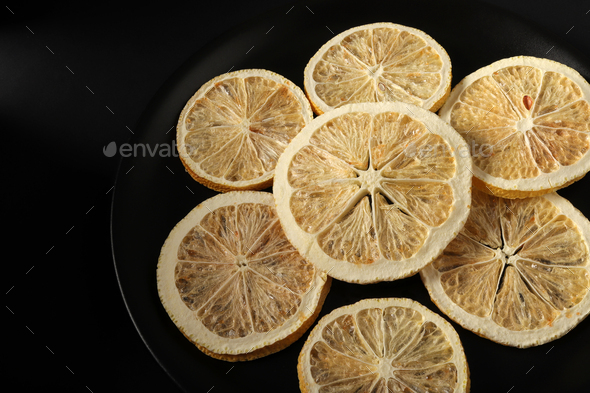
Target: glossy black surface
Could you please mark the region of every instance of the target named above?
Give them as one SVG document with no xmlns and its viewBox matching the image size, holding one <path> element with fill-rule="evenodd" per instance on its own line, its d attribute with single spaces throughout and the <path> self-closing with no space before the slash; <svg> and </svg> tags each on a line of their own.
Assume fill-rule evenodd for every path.
<svg viewBox="0 0 590 393">
<path fill-rule="evenodd" d="M 157 144 L 172 143 L 175 133 L 167 131 L 175 125 L 180 111 L 198 87 L 215 76 L 231 69 L 265 68 L 283 75 L 302 87 L 303 68 L 316 50 L 336 33 L 357 25 L 381 21 L 391 21 L 421 29 L 436 39 L 448 52 L 452 60 L 455 85 L 465 74 L 499 59 L 517 55 L 545 56 L 569 65 L 588 78 L 590 71 L 587 60 L 564 48 L 561 44 L 510 15 L 472 3 L 439 4 L 428 8 L 416 8 L 412 3 L 383 5 L 377 13 L 372 7 L 352 10 L 356 2 L 327 3 L 299 5 L 290 10 L 285 7 L 255 19 L 217 39 L 190 58 L 163 87 L 145 112 L 132 143 Z M 256 386 L 262 391 L 298 391 L 296 368 L 297 356 L 306 336 L 280 353 L 252 362 L 233 364 L 212 359 L 199 352 L 186 340 L 169 319 L 158 300 L 154 273 L 160 248 L 170 229 L 197 204 L 216 193 L 196 183 L 186 174 L 177 158 L 138 158 L 122 160 L 114 198 L 112 227 L 115 261 L 124 296 L 140 333 L 153 354 L 174 380 L 186 391 L 202 391 L 210 387 L 224 391 Z M 473 391 L 507 391 L 513 386 L 526 383 L 526 392 L 551 386 L 573 388 L 578 381 L 567 378 L 569 365 L 587 359 L 588 340 L 583 337 L 590 333 L 588 323 L 584 323 L 562 340 L 535 348 L 524 350 L 502 347 L 458 327 L 471 369 Z M 371 297 L 410 297 L 437 311 L 419 278 L 415 277 L 395 282 L 361 286 L 335 281 L 321 315 L 337 307 Z M 562 192 L 581 208 L 585 207 L 575 198 L 588 188 L 588 182 L 583 181 Z M 131 167 L 138 170 L 133 177 L 123 174 Z M 537 368 L 534 376 L 525 373 L 532 367 Z"/>
<path fill-rule="evenodd" d="M 340 29 L 366 22 L 389 21 L 409 24 L 424 30 L 446 47 L 453 61 L 454 83 L 478 67 L 505 55 L 528 54 L 564 60 L 588 77 L 588 62 L 578 54 L 590 54 L 589 4 L 584 0 L 557 2 L 553 0 L 458 2 L 299 2 L 284 0 L 237 1 L 121 4 L 83 3 L 59 4 L 6 3 L 0 10 L 0 120 L 3 188 L 2 223 L 9 228 L 3 242 L 3 269 L 0 277 L 4 290 L 2 362 L 2 391 L 34 392 L 58 390 L 62 392 L 182 392 L 158 362 L 189 391 L 209 393 L 232 391 L 298 391 L 294 364 L 303 340 L 276 355 L 250 363 L 231 364 L 210 359 L 190 345 L 167 318 L 156 296 L 154 268 L 161 243 L 174 223 L 201 200 L 214 194 L 190 180 L 175 157 L 124 159 L 104 156 L 103 150 L 110 142 L 159 144 L 173 141 L 173 126 L 186 98 L 204 81 L 233 67 L 266 67 L 283 74 L 301 86 L 303 66 L 318 47 Z M 525 351 L 499 346 L 458 327 L 471 367 L 474 392 L 590 392 L 590 374 L 587 369 L 589 322 L 585 321 L 561 340 Z M 359 287 L 335 282 L 324 311 L 361 299 L 376 296 L 409 296 L 435 310 L 418 277 L 391 283 Z M 589 179 L 585 179 L 561 192 L 586 214 Z M 115 268 L 111 246 L 111 206 L 114 194 L 113 225 Z"/>
</svg>

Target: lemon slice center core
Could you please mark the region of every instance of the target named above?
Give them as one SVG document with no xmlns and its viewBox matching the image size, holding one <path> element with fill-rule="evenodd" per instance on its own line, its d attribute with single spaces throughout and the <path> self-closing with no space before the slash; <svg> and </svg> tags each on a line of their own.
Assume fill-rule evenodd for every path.
<svg viewBox="0 0 590 393">
<path fill-rule="evenodd" d="M 495 250 L 495 254 L 496 252 L 495 258 L 500 260 L 506 265 L 514 265 L 515 261 L 520 258 L 517 255 L 518 248 L 506 246 L 503 247 L 505 248 L 498 248 Z"/>
<path fill-rule="evenodd" d="M 375 189 L 379 184 L 382 177 L 379 170 L 375 170 L 370 164 L 369 167 L 366 171 L 358 171 L 358 179 L 361 184 L 361 188 L 366 189 L 373 195 Z"/>
<path fill-rule="evenodd" d="M 380 77 L 383 71 L 383 66 L 382 68 L 381 64 L 378 64 L 374 66 L 371 66 L 367 68 L 370 74 L 375 80 L 379 77 Z"/>
<path fill-rule="evenodd" d="M 240 268 L 244 268 L 247 267 L 248 263 L 246 256 L 242 255 L 236 255 L 235 257 L 235 261 L 236 265 Z"/>
<path fill-rule="evenodd" d="M 379 366 L 378 371 L 381 376 L 385 378 L 390 378 L 395 370 L 395 369 L 387 359 L 381 358 L 380 360 L 379 358 L 378 368 Z"/>
<path fill-rule="evenodd" d="M 505 262 L 506 265 L 515 265 L 515 261 L 519 258 L 515 255 L 511 255 L 513 256 L 507 256 L 507 258 Z"/>
<path fill-rule="evenodd" d="M 247 133 L 250 131 L 250 127 L 251 123 L 249 119 L 248 118 L 244 118 L 239 125 L 242 130 L 243 133 Z"/>
<path fill-rule="evenodd" d="M 526 117 L 516 122 L 516 127 L 517 131 L 521 132 L 525 132 L 533 127 L 533 119 L 530 117 Z"/>
</svg>

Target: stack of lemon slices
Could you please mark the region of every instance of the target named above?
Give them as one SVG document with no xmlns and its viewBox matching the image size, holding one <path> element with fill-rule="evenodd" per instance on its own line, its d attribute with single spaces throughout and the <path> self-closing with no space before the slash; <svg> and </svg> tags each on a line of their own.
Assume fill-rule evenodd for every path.
<svg viewBox="0 0 590 393">
<path fill-rule="evenodd" d="M 223 193 L 200 204 L 172 230 L 162 249 L 157 271 L 159 295 L 168 314 L 185 336 L 207 355 L 228 361 L 251 360 L 277 351 L 297 340 L 317 318 L 333 277 L 346 282 L 367 284 L 404 278 L 419 272 L 431 297 L 440 310 L 467 329 L 499 343 L 517 347 L 537 346 L 566 334 L 590 313 L 590 222 L 566 200 L 553 192 L 583 177 L 590 169 L 590 86 L 575 70 L 550 60 L 527 57 L 504 59 L 472 73 L 451 91 L 451 61 L 443 48 L 423 31 L 390 23 L 378 23 L 345 30 L 321 47 L 304 70 L 305 93 L 286 78 L 266 70 L 244 70 L 219 76 L 202 86 L 187 103 L 178 121 L 177 136 L 182 163 L 194 180 Z M 448 322 L 411 299 L 367 299 L 332 311 L 311 332 L 299 356 L 298 371 L 302 392 L 392 391 L 427 391 L 468 392 L 470 383 L 467 362 L 457 333 Z M 273 184 L 273 193 L 231 190 L 261 190 Z"/>
</svg>

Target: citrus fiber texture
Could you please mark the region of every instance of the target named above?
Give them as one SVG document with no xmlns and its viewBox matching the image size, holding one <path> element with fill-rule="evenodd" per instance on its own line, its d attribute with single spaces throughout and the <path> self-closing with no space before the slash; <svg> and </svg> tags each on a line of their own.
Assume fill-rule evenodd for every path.
<svg viewBox="0 0 590 393">
<path fill-rule="evenodd" d="M 588 246 L 590 239 L 590 222 L 565 199 L 553 193 L 542 196 L 522 199 L 506 199 L 495 197 L 474 189 L 470 216 L 463 230 L 449 245 L 438 259 L 421 271 L 421 276 L 433 300 L 444 313 L 467 329 L 499 343 L 522 348 L 542 344 L 563 336 L 590 313 L 590 266 Z"/>
<path fill-rule="evenodd" d="M 335 310 L 321 319 L 308 337 L 299 357 L 298 370 L 301 391 L 326 393 L 339 392 L 378 392 L 382 393 L 423 392 L 468 392 L 470 383 L 467 362 L 457 333 L 447 321 L 413 300 L 390 298 L 386 299 L 368 299 Z"/>
<path fill-rule="evenodd" d="M 180 158 L 187 171 L 194 179 L 208 187 L 218 191 L 241 190 L 258 190 L 266 188 L 271 185 L 277 159 L 291 139 L 312 119 L 313 113 L 307 99 L 301 89 L 285 78 L 271 71 L 255 69 L 235 71 L 218 76 L 203 85 L 186 104 L 179 118 L 177 129 L 177 142 Z"/>
<path fill-rule="evenodd" d="M 317 317 L 329 288 L 329 278 L 303 259 L 285 237 L 277 218 L 272 194 L 263 192 L 228 192 L 206 200 L 194 209 L 176 225 L 163 245 L 157 269 L 157 282 L 160 298 L 170 317 L 183 334 L 201 350 L 212 357 L 229 361 L 250 360 L 273 353 L 291 344 L 305 332 Z"/>
<path fill-rule="evenodd" d="M 590 85 L 579 73 L 567 66 L 547 59 L 519 56 L 498 61 L 474 72 L 454 87 L 449 98 L 439 112 L 441 118 L 449 123 L 466 139 L 473 153 L 475 186 L 486 192 L 508 198 L 521 198 L 545 194 L 564 187 L 581 178 L 590 170 Z"/>
<path fill-rule="evenodd" d="M 446 52 L 437 42 L 424 32 L 414 28 L 392 23 L 375 23 L 352 28 L 337 35 L 323 45 L 307 64 L 304 73 L 304 86 L 315 113 L 320 114 L 349 103 L 399 101 L 416 105 L 432 111 L 438 110 L 448 96 L 451 86 L 451 62 Z"/>
<path fill-rule="evenodd" d="M 286 149 L 277 164 L 273 189 L 279 218 L 287 236 L 304 257 L 333 277 L 347 282 L 368 283 L 402 278 L 413 274 L 437 257 L 463 226 L 469 212 L 472 163 L 463 139 L 449 126 L 432 113 L 409 103 L 355 103 L 341 107 L 318 117 L 302 130 Z"/>
</svg>

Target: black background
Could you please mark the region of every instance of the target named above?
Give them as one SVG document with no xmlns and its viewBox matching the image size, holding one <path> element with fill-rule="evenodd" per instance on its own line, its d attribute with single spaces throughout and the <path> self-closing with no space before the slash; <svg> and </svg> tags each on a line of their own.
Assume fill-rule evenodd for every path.
<svg viewBox="0 0 590 393">
<path fill-rule="evenodd" d="M 130 140 L 143 111 L 162 85 L 191 55 L 223 33 L 273 8 L 305 7 L 305 3 L 266 0 L 258 2 L 223 1 L 203 3 L 144 5 L 140 7 L 95 5 L 39 6 L 10 4 L 0 9 L 0 130 L 4 138 L 1 148 L 3 167 L 3 223 L 9 236 L 2 244 L 4 252 L 1 278 L 4 295 L 2 354 L 2 384 L 14 391 L 30 392 L 52 387 L 67 392 L 180 391 L 148 351 L 135 329 L 119 290 L 111 253 L 109 225 L 111 201 L 119 160 L 103 155 L 103 147 L 113 140 L 119 145 Z M 537 26 L 557 39 L 590 55 L 590 3 L 581 1 L 559 2 L 546 0 L 531 2 L 487 0 Z M 572 364 L 567 377 L 577 380 L 572 391 L 590 391 L 590 379 L 586 364 Z M 529 391 L 525 378 L 505 383 L 512 393 Z M 551 370 L 550 361 L 527 374 L 526 378 L 551 378 L 537 370 Z M 378 8 L 378 3 L 358 2 L 358 6 Z M 567 353 L 560 353 L 553 360 L 569 358 Z M 572 202 L 576 205 L 587 199 L 585 195 Z M 416 2 L 416 7 L 428 7 L 428 2 Z M 456 25 L 450 25 L 448 29 L 462 29 Z M 201 390 L 207 393 L 211 384 Z"/>
</svg>

